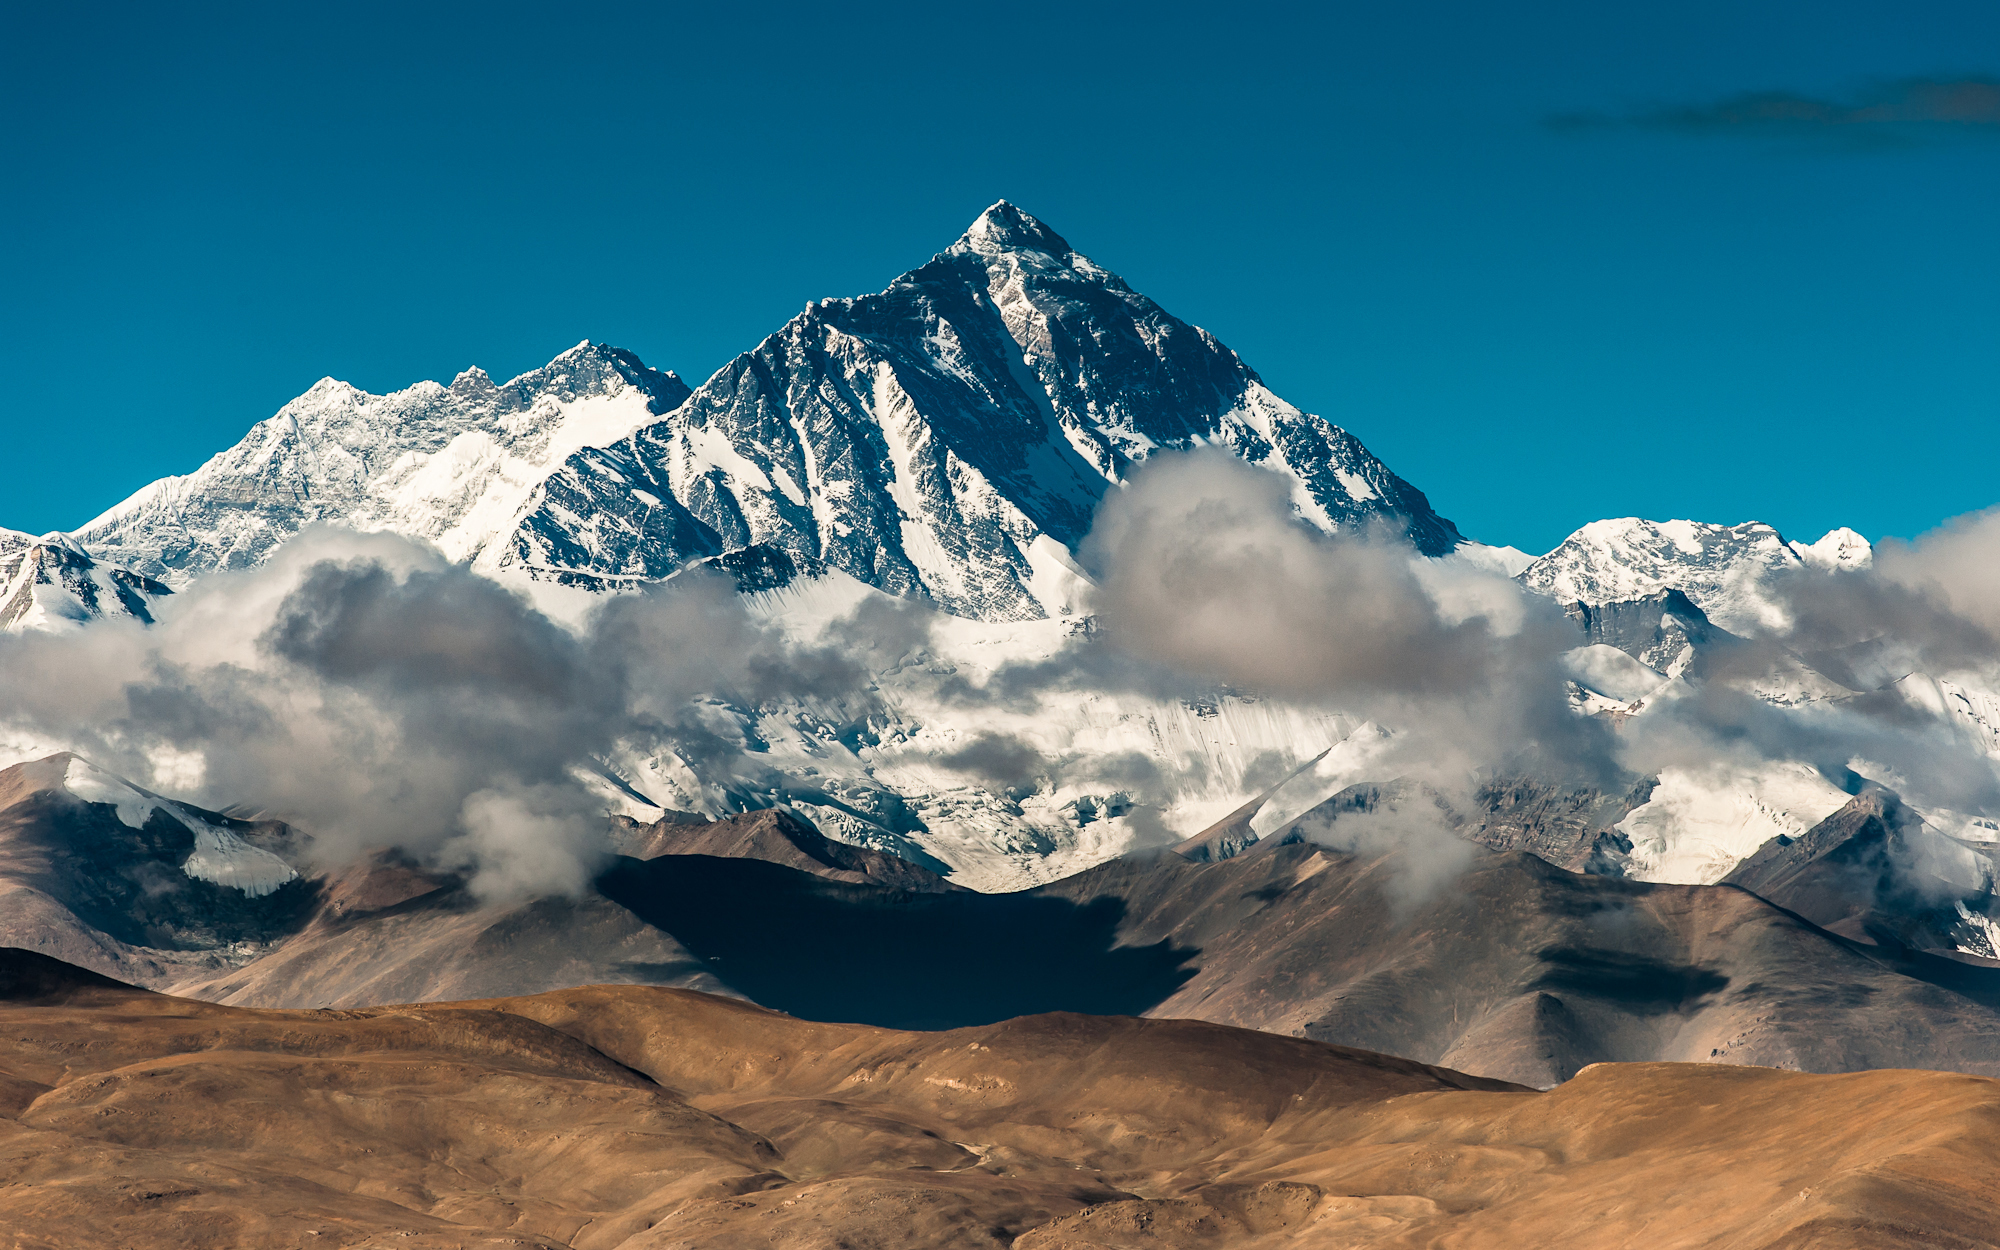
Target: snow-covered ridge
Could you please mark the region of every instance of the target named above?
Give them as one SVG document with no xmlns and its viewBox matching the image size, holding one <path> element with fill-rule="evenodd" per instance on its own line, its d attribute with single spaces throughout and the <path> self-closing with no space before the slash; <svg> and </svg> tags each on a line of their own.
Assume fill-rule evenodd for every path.
<svg viewBox="0 0 2000 1250">
<path fill-rule="evenodd" d="M 435 542 L 452 558 L 474 560 L 514 527 L 550 471 L 582 448 L 613 442 L 681 402 L 688 390 L 676 375 L 653 371 L 619 349 L 582 343 L 539 369 L 497 385 L 480 369 L 468 369 L 447 386 L 427 381 L 387 395 L 373 395 L 331 378 L 324 379 L 191 474 L 158 480 L 81 528 L 75 536 L 103 557 L 175 585 L 211 569 L 253 566 L 309 523 L 334 522 L 360 529 L 385 529 Z"/>
<path fill-rule="evenodd" d="M 801 576 L 751 595 L 766 620 L 807 630 L 868 595 L 923 596 L 951 612 L 926 663 L 976 684 L 1003 664 L 1053 656 L 1089 590 L 1074 553 L 1100 499 L 1160 449 L 1216 445 L 1285 476 L 1297 514 L 1321 530 L 1385 520 L 1430 555 L 1503 574 L 1580 612 L 1586 636 L 1567 664 L 1578 711 L 1628 719 L 1702 681 L 1701 653 L 1783 628 L 1774 581 L 1798 570 L 1866 567 L 1868 541 L 1842 528 L 1808 546 L 1765 526 L 1625 519 L 1591 523 L 1544 557 L 1469 542 L 1346 431 L 1277 397 L 1230 348 L 1166 312 L 1029 215 L 1002 201 L 945 250 L 874 295 L 819 301 L 694 389 L 616 349 L 585 343 L 502 385 L 478 370 L 378 396 L 326 378 L 192 474 L 158 481 L 69 537 L 0 536 L 1 612 L 61 626 L 124 604 L 142 621 L 158 581 L 129 606 L 117 578 L 186 581 L 207 570 L 254 565 L 306 525 L 322 521 L 420 536 L 481 570 L 580 598 L 663 578 L 725 553 L 776 552 Z M 712 813 L 785 802 L 830 834 L 949 868 L 963 884 L 1006 889 L 1064 876 L 1150 838 L 1193 833 L 1272 783 L 1271 773 L 1347 743 L 1295 779 L 1292 795 L 1367 777 L 1344 764 L 1370 740 L 1336 709 L 1228 696 L 1203 705 L 1058 691 L 1021 712 L 969 714 L 917 669 L 881 676 L 883 716 L 856 735 L 839 710 L 800 705 L 708 709 L 740 732 L 753 775 L 704 775 L 672 756 L 606 760 L 622 799 Z M 1707 880 L 1772 831 L 1793 831 L 1836 797 L 1819 782 L 1782 770 L 1676 774 L 1627 821 L 1635 874 Z M 1915 674 L 1898 686 L 1906 699 L 2000 751 L 2000 704 L 1978 689 Z M 265 883 L 277 876 L 240 838 L 166 808 L 196 834 L 190 875 Z M 1031 748 L 1054 769 L 1027 792 L 947 763 L 996 732 Z M 1791 706 L 1853 694 L 1782 654 L 1766 672 L 1737 678 L 1773 703 Z M 1140 803 L 1107 763 L 1140 756 L 1176 782 Z"/>
<path fill-rule="evenodd" d="M 798 811 L 829 836 L 948 870 L 956 883 L 980 890 L 1012 890 L 1059 879 L 1142 844 L 1168 844 L 1213 822 L 1302 762 L 1351 735 L 1353 721 L 1323 708 L 1237 695 L 1190 703 L 1063 686 L 1000 706 L 954 697 L 949 688 L 961 682 L 980 687 L 1007 665 L 1043 661 L 1061 649 L 1076 623 L 1059 618 L 1004 622 L 942 617 L 924 653 L 879 676 L 864 725 L 850 708 L 788 701 L 753 709 L 712 707 L 711 728 L 734 727 L 749 746 L 736 776 L 701 774 L 670 753 L 605 760 L 623 792 L 651 803 L 711 815 L 779 803 Z M 752 612 L 801 643 L 820 640 L 826 627 L 884 593 L 834 569 L 747 596 Z M 1025 786 L 1012 786 L 953 759 L 995 735 L 1034 751 L 1041 764 Z M 1159 771 L 1140 783 L 1131 778 L 1135 760 L 1149 761 Z"/>
<path fill-rule="evenodd" d="M 1274 396 L 1240 358 L 1206 332 L 1172 317 L 1017 207 L 999 202 L 945 251 L 875 295 L 815 302 L 757 348 L 726 365 L 695 391 L 616 348 L 584 344 L 500 386 L 478 370 L 378 397 L 328 377 L 191 474 L 158 480 L 76 532 L 101 557 L 176 585 L 209 569 L 252 566 L 309 523 L 330 522 L 427 538 L 453 558 L 560 579 L 662 579 L 693 561 L 755 544 L 773 545 L 898 595 L 923 595 L 953 613 L 989 620 L 1034 619 L 1072 610 L 1073 554 L 1102 495 L 1155 450 L 1215 443 L 1290 477 L 1299 514 L 1323 529 L 1385 516 L 1431 555 L 1445 554 L 1461 541 L 1454 527 L 1347 432 Z"/>
<path fill-rule="evenodd" d="M 1073 609 L 1073 554 L 1102 495 L 1156 449 L 1218 443 L 1291 477 L 1299 513 L 1326 530 L 1369 516 L 1393 517 L 1427 552 L 1444 553 L 1460 540 L 1454 528 L 1346 432 L 1273 396 L 1240 359 L 1206 332 L 1175 319 L 1028 215 L 1003 202 L 986 211 L 957 243 L 876 295 L 816 302 L 756 348 L 717 371 L 678 409 L 613 445 L 576 453 L 551 476 L 541 501 L 508 542 L 509 559 L 525 567 L 657 579 L 714 552 L 768 543 L 895 594 L 922 596 L 959 615 L 997 622 L 1061 615 Z"/>
</svg>

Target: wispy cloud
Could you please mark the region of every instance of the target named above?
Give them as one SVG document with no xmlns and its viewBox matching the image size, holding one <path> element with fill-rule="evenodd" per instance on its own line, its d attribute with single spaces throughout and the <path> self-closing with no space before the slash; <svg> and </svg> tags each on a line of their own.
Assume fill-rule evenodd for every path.
<svg viewBox="0 0 2000 1250">
<path fill-rule="evenodd" d="M 2000 80 L 1979 75 L 1952 78 L 1912 78 L 1880 83 L 1844 99 L 1819 98 L 1786 91 L 1743 92 L 1716 100 L 1634 110 L 1626 113 L 1576 112 L 1555 115 L 1545 120 L 1552 129 L 1567 131 L 1618 129 L 1665 131 L 1702 136 L 1733 136 L 1830 142 L 1853 150 L 1896 147 L 1952 135 L 2000 137 Z"/>
</svg>

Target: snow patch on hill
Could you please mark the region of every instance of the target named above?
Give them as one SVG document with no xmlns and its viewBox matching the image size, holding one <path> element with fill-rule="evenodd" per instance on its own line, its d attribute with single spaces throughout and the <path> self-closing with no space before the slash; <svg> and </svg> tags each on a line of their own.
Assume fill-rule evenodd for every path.
<svg viewBox="0 0 2000 1250">
<path fill-rule="evenodd" d="M 1703 769 L 1664 768 L 1649 801 L 1628 814 L 1616 827 L 1632 841 L 1628 874 L 1640 880 L 1680 884 L 1713 884 L 1776 835 L 1796 837 L 1846 804 L 1852 796 L 1830 783 L 1808 764 L 1790 763 L 1730 765 L 1720 762 Z"/>
<path fill-rule="evenodd" d="M 182 866 L 186 876 L 237 889 L 252 897 L 266 896 L 297 877 L 296 871 L 277 855 L 248 843 L 229 830 L 212 824 L 180 805 L 144 790 L 74 755 L 67 765 L 63 785 L 70 794 L 85 802 L 112 806 L 120 822 L 134 829 L 142 829 L 158 810 L 184 826 L 194 835 L 194 849 Z"/>
</svg>

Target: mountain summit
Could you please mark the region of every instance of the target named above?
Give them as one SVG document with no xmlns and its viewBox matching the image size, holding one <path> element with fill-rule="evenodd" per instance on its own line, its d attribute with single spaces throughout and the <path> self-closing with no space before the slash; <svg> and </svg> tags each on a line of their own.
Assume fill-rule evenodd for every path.
<svg viewBox="0 0 2000 1250">
<path fill-rule="evenodd" d="M 1422 550 L 1439 555 L 1461 541 L 1455 528 L 1348 433 L 1283 401 L 1214 336 L 1177 319 L 1081 254 L 1040 221 L 1003 201 L 987 210 L 954 245 L 875 295 L 816 302 L 757 347 L 723 367 L 675 411 L 607 448 L 578 452 L 549 480 L 545 505 L 527 516 L 510 548 L 529 567 L 658 579 L 705 550 L 768 544 L 827 563 L 886 591 L 928 597 L 952 613 L 992 620 L 1037 618 L 1064 611 L 1075 574 L 1070 557 L 1103 494 L 1155 450 L 1216 442 L 1292 478 L 1295 507 L 1323 530 L 1379 513 L 1393 515 Z"/>
</svg>

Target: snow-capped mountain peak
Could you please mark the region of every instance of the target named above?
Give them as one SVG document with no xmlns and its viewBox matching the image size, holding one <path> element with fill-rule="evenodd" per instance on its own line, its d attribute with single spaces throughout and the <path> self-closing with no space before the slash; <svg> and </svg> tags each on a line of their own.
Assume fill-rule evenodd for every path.
<svg viewBox="0 0 2000 1250">
<path fill-rule="evenodd" d="M 989 208 L 956 243 L 875 295 L 815 302 L 762 344 L 716 372 L 674 413 L 612 445 L 575 454 L 548 480 L 543 502 L 516 529 L 507 560 L 566 575 L 660 578 L 715 552 L 765 543 L 894 593 L 927 597 L 953 613 L 990 620 L 1032 619 L 1065 612 L 1071 557 L 1103 493 L 1155 450 L 1217 443 L 1291 477 L 1299 513 L 1324 529 L 1382 514 L 1397 518 L 1423 550 L 1440 555 L 1461 541 L 1455 529 L 1345 431 L 1279 400 L 1240 359 L 1206 332 L 1175 319 L 1027 214 L 1004 202 Z"/>
<path fill-rule="evenodd" d="M 875 296 L 817 301 L 754 350 L 725 365 L 695 391 L 616 348 L 582 342 L 540 369 L 498 385 L 481 369 L 379 396 L 327 377 L 193 473 L 156 482 L 78 531 L 92 550 L 173 584 L 211 569 L 252 565 L 306 525 L 322 521 L 425 537 L 457 559 L 590 586 L 665 578 L 694 561 L 759 544 L 835 568 L 891 593 L 927 597 L 953 613 L 998 621 L 1069 612 L 1076 580 L 1073 554 L 1103 493 L 1156 450 L 1214 443 L 1290 477 L 1298 513 L 1325 530 L 1379 515 L 1394 518 L 1427 554 L 1445 554 L 1462 541 L 1453 526 L 1344 430 L 1284 402 L 1214 336 L 1174 318 L 1019 208 L 1002 200 L 984 212 L 955 243 Z"/>
<path fill-rule="evenodd" d="M 1825 569 L 1857 569 L 1871 567 L 1873 557 L 1872 544 L 1858 532 L 1846 527 L 1837 527 L 1812 544 L 1792 543 L 1788 545 L 1809 565 Z"/>
<path fill-rule="evenodd" d="M 987 256 L 1036 252 L 1060 261 L 1076 255 L 1068 242 L 1038 219 L 1003 198 L 984 211 L 946 254 L 969 252 Z"/>
</svg>

